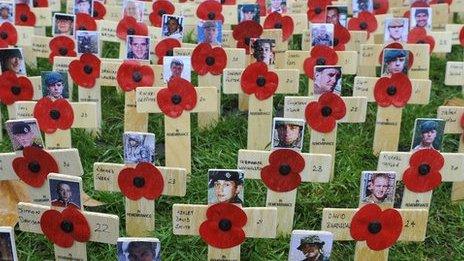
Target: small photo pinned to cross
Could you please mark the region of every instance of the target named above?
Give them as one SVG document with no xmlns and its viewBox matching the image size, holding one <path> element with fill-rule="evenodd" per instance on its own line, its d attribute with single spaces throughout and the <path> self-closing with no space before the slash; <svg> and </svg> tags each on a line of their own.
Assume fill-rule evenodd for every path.
<svg viewBox="0 0 464 261">
<path fill-rule="evenodd" d="M 7 132 L 13 147 L 13 150 L 16 151 L 22 150 L 26 147 L 32 146 L 40 148 L 44 147 L 43 139 L 42 138 L 39 127 L 35 118 L 30 119 L 10 120 L 6 122 L 6 126 Z"/>
<path fill-rule="evenodd" d="M 151 133 L 133 132 L 125 132 L 123 135 L 124 157 L 124 164 L 136 164 L 141 162 L 154 163 L 155 157 L 155 135 Z"/>
<path fill-rule="evenodd" d="M 76 30 L 77 49 L 77 53 L 79 54 L 90 53 L 94 54 L 98 56 L 100 52 L 100 43 L 99 39 L 100 37 L 100 33 L 95 31 L 84 31 L 78 30 L 77 32 Z"/>
<path fill-rule="evenodd" d="M 118 261 L 146 260 L 153 261 L 161 261 L 161 245 L 160 241 L 156 238 L 119 238 L 117 242 L 117 249 Z"/>
<path fill-rule="evenodd" d="M 294 230 L 291 236 L 289 256 L 288 260 L 305 260 L 328 261 L 330 258 L 333 242 L 333 235 L 331 232 L 321 231 Z"/>
<path fill-rule="evenodd" d="M 64 208 L 71 207 L 78 209 L 82 209 L 81 194 L 82 189 L 78 181 L 65 180 L 50 178 L 49 183 L 51 206 L 56 207 L 60 207 Z"/>
<path fill-rule="evenodd" d="M 0 226 L 0 260 L 7 260 L 16 261 L 18 260 L 14 236 L 14 232 L 13 228 L 9 227 L 4 227 Z"/>
<path fill-rule="evenodd" d="M 271 149 L 288 148 L 294 149 L 301 152 L 303 145 L 304 129 L 306 124 L 304 120 L 300 119 L 284 118 L 276 117 L 273 121 L 272 143 L 271 145 Z"/>
<path fill-rule="evenodd" d="M 208 172 L 208 204 L 225 203 L 243 204 L 244 200 L 244 192 L 243 188 L 244 178 L 244 172 L 241 170 L 215 169 L 210 169 Z"/>
<path fill-rule="evenodd" d="M 24 58 L 24 56 L 21 48 L 1 48 L 0 51 L 0 61 L 1 69 L 2 73 L 7 71 L 11 71 L 19 75 L 26 75 L 26 68 Z"/>
<path fill-rule="evenodd" d="M 68 76 L 66 72 L 48 71 L 41 71 L 42 88 L 42 92 L 43 96 L 49 98 L 53 101 L 59 99 L 63 99 L 61 98 L 68 99 L 69 97 L 69 93 Z"/>
<path fill-rule="evenodd" d="M 395 198 L 396 178 L 396 173 L 392 172 L 365 171 L 363 170 L 361 177 L 360 203 L 392 204 L 393 206 Z"/>
</svg>

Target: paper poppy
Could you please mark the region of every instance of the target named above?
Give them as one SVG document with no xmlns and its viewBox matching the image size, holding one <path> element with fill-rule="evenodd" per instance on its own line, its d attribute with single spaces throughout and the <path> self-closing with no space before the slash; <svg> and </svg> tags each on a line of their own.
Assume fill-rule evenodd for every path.
<svg viewBox="0 0 464 261">
<path fill-rule="evenodd" d="M 382 211 L 382 209 L 377 205 L 372 203 L 366 205 L 359 209 L 353 217 L 350 224 L 350 231 L 351 237 L 357 241 L 366 241 L 368 247 L 375 251 L 380 251 L 388 248 L 394 244 L 398 240 L 403 228 L 403 221 L 400 213 L 396 209 L 390 208 Z"/>
<path fill-rule="evenodd" d="M 95 86 L 96 79 L 100 77 L 100 68 L 101 62 L 98 57 L 91 53 L 85 53 L 80 56 L 79 60 L 73 60 L 69 65 L 69 72 L 71 77 L 75 83 L 79 86 L 86 88 L 91 88 Z"/>
<path fill-rule="evenodd" d="M 148 34 L 148 28 L 146 24 L 142 22 L 139 23 L 134 17 L 130 16 L 126 16 L 121 20 L 120 20 L 117 26 L 116 31 L 117 37 L 122 40 L 126 40 L 126 36 L 129 35 L 134 35 L 147 36 Z"/>
<path fill-rule="evenodd" d="M 377 81 L 374 88 L 374 97 L 378 105 L 382 107 L 387 107 L 391 105 L 398 107 L 402 107 L 406 105 L 410 98 L 412 93 L 412 85 L 407 75 L 400 73 L 395 73 L 388 77 L 382 77 L 379 79 Z"/>
<path fill-rule="evenodd" d="M 259 15 L 262 16 L 266 16 L 267 13 L 266 2 L 265 0 L 256 0 L 256 4 L 258 4 L 259 10 Z"/>
<path fill-rule="evenodd" d="M 9 45 L 16 45 L 18 37 L 16 29 L 14 25 L 9 22 L 5 22 L 0 25 L 0 38 L 2 41 L 6 41 L 8 44 Z"/>
<path fill-rule="evenodd" d="M 310 55 L 311 56 L 306 59 L 305 60 L 303 65 L 305 73 L 310 79 L 314 79 L 314 67 L 317 65 L 336 65 L 338 61 L 338 56 L 334 49 L 331 48 L 327 46 L 321 45 L 317 45 L 311 49 Z"/>
<path fill-rule="evenodd" d="M 212 48 L 210 44 L 206 43 L 201 43 L 194 49 L 191 56 L 192 64 L 192 68 L 200 75 L 204 75 L 208 73 L 208 72 L 214 75 L 221 75 L 227 63 L 227 57 L 226 53 L 222 47 L 216 47 Z"/>
<path fill-rule="evenodd" d="M 153 200 L 159 197 L 163 191 L 164 185 L 164 180 L 160 171 L 152 163 L 142 162 L 137 164 L 135 168 L 128 167 L 121 170 L 118 175 L 118 184 L 120 189 L 124 196 L 132 200 L 138 200 L 143 197 L 149 200 Z"/>
<path fill-rule="evenodd" d="M 25 101 L 32 100 L 34 91 L 33 92 L 33 87 L 31 81 L 27 77 L 21 76 L 17 77 L 16 73 L 12 71 L 4 71 L 0 76 L 0 100 L 3 104 L 7 105 L 11 105 L 13 103 L 17 101 Z"/>
<path fill-rule="evenodd" d="M 326 133 L 330 132 L 334 129 L 336 125 L 336 121 L 341 119 L 345 116 L 346 112 L 346 107 L 345 103 L 341 97 L 331 92 L 328 92 L 321 95 L 318 99 L 318 101 L 313 101 L 308 104 L 305 109 L 305 118 L 308 125 L 314 130 L 322 133 Z"/>
<path fill-rule="evenodd" d="M 153 3 L 152 7 L 152 11 L 149 16 L 149 19 L 152 25 L 156 27 L 161 27 L 162 25 L 162 16 L 165 14 L 170 15 L 168 14 L 173 14 L 175 10 L 175 6 L 169 1 L 165 0 L 158 0 Z"/>
<path fill-rule="evenodd" d="M 335 51 L 344 51 L 345 49 L 345 45 L 350 41 L 351 37 L 350 33 L 347 28 L 338 23 L 334 25 L 334 38 L 333 47 Z"/>
<path fill-rule="evenodd" d="M 158 43 L 155 48 L 155 53 L 158 58 L 157 64 L 163 64 L 163 60 L 164 56 L 173 56 L 173 49 L 179 47 L 181 47 L 181 43 L 177 39 L 171 38 L 166 38 L 159 42 Z"/>
<path fill-rule="evenodd" d="M 441 4 L 446 4 L 451 5 L 453 0 L 431 0 L 430 3 L 430 5 Z"/>
<path fill-rule="evenodd" d="M 293 33 L 294 27 L 293 19 L 289 16 L 283 16 L 279 13 L 278 12 L 274 12 L 270 14 L 266 17 L 266 18 L 263 25 L 264 29 L 281 29 L 282 31 L 282 40 L 285 41 L 290 37 L 291 37 Z"/>
<path fill-rule="evenodd" d="M 427 34 L 427 32 L 424 28 L 418 27 L 415 28 L 409 31 L 408 38 L 408 43 L 419 44 L 429 44 L 429 52 L 430 54 L 433 50 L 435 45 L 435 41 L 433 37 Z"/>
<path fill-rule="evenodd" d="M 354 31 L 367 31 L 368 35 L 376 30 L 378 25 L 375 15 L 367 11 L 364 11 L 359 13 L 357 17 L 354 17 L 349 20 L 348 25 L 348 29 Z"/>
<path fill-rule="evenodd" d="M 33 7 L 48 7 L 48 0 L 33 0 L 32 3 L 33 3 Z"/>
<path fill-rule="evenodd" d="M 236 0 L 220 0 L 220 3 L 223 5 L 234 5 L 236 4 Z"/>
<path fill-rule="evenodd" d="M 70 104 L 66 99 L 58 99 L 53 102 L 50 98 L 44 97 L 37 102 L 34 108 L 33 115 L 37 119 L 40 129 L 44 132 L 48 134 L 52 134 L 58 129 L 62 130 L 66 130 L 70 128 L 74 121 L 74 114 L 73 109 Z"/>
<path fill-rule="evenodd" d="M 134 90 L 137 87 L 143 87 L 152 86 L 154 82 L 154 73 L 151 67 L 147 65 L 141 65 L 139 62 L 130 60 L 131 61 L 125 61 L 120 65 L 118 69 L 116 78 L 118 83 L 122 90 L 126 92 Z"/>
<path fill-rule="evenodd" d="M 255 62 L 247 66 L 241 76 L 241 87 L 243 92 L 249 95 L 254 94 L 258 100 L 264 100 L 274 95 L 277 89 L 278 85 L 278 76 L 275 72 L 269 71 L 267 65 L 262 62 Z"/>
<path fill-rule="evenodd" d="M 444 165 L 444 158 L 441 153 L 434 149 L 422 149 L 414 152 L 410 158 L 409 163 L 409 168 L 404 172 L 403 176 L 403 180 L 405 187 L 409 190 L 414 192 L 419 193 L 427 192 L 434 189 L 440 185 L 442 180 L 440 172 Z"/>
<path fill-rule="evenodd" d="M 235 26 L 233 30 L 233 37 L 237 42 L 237 48 L 244 48 L 247 54 L 251 53 L 250 52 L 250 47 L 249 49 L 250 39 L 253 38 L 258 38 L 262 35 L 263 30 L 262 26 L 258 23 L 254 21 L 250 20 L 246 21 L 244 21 Z"/>
<path fill-rule="evenodd" d="M 49 240 L 55 244 L 63 248 L 67 248 L 72 247 L 75 241 L 84 243 L 89 241 L 91 232 L 90 227 L 85 216 L 83 215 L 81 211 L 73 207 L 67 207 L 62 212 L 52 209 L 48 210 L 43 213 L 40 219 L 40 226 L 43 233 L 47 238 Z"/>
<path fill-rule="evenodd" d="M 160 90 L 157 94 L 157 102 L 159 107 L 164 114 L 172 118 L 177 118 L 182 114 L 184 110 L 189 111 L 196 107 L 197 101 L 197 94 L 196 90 L 192 84 L 188 81 L 179 77 L 175 77 L 167 83 L 167 87 Z"/>
<path fill-rule="evenodd" d="M 392 42 L 384 47 L 380 53 L 378 58 L 379 64 L 382 64 L 383 60 L 383 57 L 385 49 L 393 49 L 404 50 L 403 46 L 401 43 L 397 42 Z M 414 60 L 414 56 L 412 52 L 410 51 L 409 50 L 408 63 L 408 68 L 410 68 L 413 66 Z"/>
<path fill-rule="evenodd" d="M 462 47 L 463 46 L 464 48 L 464 25 L 461 29 L 459 36 L 459 40 Z"/>
<path fill-rule="evenodd" d="M 58 166 L 54 158 L 48 153 L 42 149 L 38 147 L 33 146 L 29 146 L 24 148 L 22 152 L 24 156 L 15 158 L 12 163 L 12 166 L 15 173 L 21 180 L 30 186 L 37 188 L 42 187 L 46 180 L 49 173 L 58 173 L 59 171 Z"/>
<path fill-rule="evenodd" d="M 106 9 L 103 3 L 99 1 L 93 1 L 93 12 L 92 17 L 97 20 L 102 20 L 106 14 Z"/>
<path fill-rule="evenodd" d="M 289 149 L 279 149 L 272 152 L 269 157 L 269 165 L 265 166 L 261 171 L 261 178 L 264 184 L 270 189 L 277 192 L 286 192 L 291 191 L 295 189 L 299 186 L 301 182 L 301 178 L 300 174 L 303 170 L 305 166 L 305 162 L 303 157 L 297 152 L 293 150 Z"/>
<path fill-rule="evenodd" d="M 74 40 L 67 36 L 56 36 L 50 41 L 49 45 L 50 49 L 49 61 L 52 65 L 53 63 L 55 55 L 56 56 L 62 56 L 73 57 L 77 56 L 77 54 L 75 50 L 75 44 Z"/>
<path fill-rule="evenodd" d="M 15 7 L 15 23 L 16 25 L 25 26 L 35 26 L 36 21 L 36 17 L 35 15 L 30 9 L 29 5 L 25 4 L 16 4 Z"/>
<path fill-rule="evenodd" d="M 201 20 L 219 20 L 224 23 L 224 18 L 222 14 L 222 4 L 215 0 L 207 0 L 202 2 L 198 5 L 198 7 L 196 13 L 197 17 Z"/>
<path fill-rule="evenodd" d="M 308 1 L 308 9 L 307 14 L 308 20 L 312 23 L 325 23 L 326 21 L 326 7 L 330 5 L 332 5 L 332 0 L 312 0 Z"/>
<path fill-rule="evenodd" d="M 224 249 L 234 247 L 239 245 L 245 240 L 245 233 L 243 228 L 247 223 L 247 214 L 239 207 L 230 203 L 220 203 L 209 206 L 206 212 L 206 220 L 200 225 L 199 232 L 202 239 L 209 245 L 216 248 Z"/>
<path fill-rule="evenodd" d="M 389 1 L 387 0 L 374 0 L 373 3 L 374 14 L 377 15 L 385 14 L 388 12 L 389 6 Z"/>
<path fill-rule="evenodd" d="M 76 30 L 89 31 L 96 31 L 97 29 L 97 25 L 93 17 L 88 14 L 84 13 L 80 13 L 76 14 Z"/>
</svg>

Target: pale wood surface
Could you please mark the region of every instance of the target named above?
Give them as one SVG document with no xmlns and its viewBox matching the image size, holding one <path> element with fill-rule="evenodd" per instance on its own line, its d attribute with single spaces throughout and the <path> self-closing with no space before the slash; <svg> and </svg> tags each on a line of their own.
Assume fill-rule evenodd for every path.
<svg viewBox="0 0 464 261">
<path fill-rule="evenodd" d="M 399 138 L 401 123 L 402 112 L 402 108 L 398 108 L 393 106 L 387 107 L 382 107 L 378 106 L 376 120 L 374 137 L 373 146 L 373 151 L 374 155 L 378 155 L 382 151 L 396 151 L 398 147 Z"/>
<path fill-rule="evenodd" d="M 187 172 L 188 176 L 191 172 L 191 137 L 190 116 L 189 112 L 184 111 L 180 117 L 174 119 L 166 116 L 164 118 L 165 148 L 165 159 L 167 167 L 177 167 L 184 168 Z"/>
</svg>

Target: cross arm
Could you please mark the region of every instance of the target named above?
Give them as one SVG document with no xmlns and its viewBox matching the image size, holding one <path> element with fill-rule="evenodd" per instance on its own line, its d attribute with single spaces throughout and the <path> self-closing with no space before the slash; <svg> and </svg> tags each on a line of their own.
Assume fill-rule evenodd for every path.
<svg viewBox="0 0 464 261">
<path fill-rule="evenodd" d="M 462 106 L 439 106 L 438 109 L 437 114 L 437 118 L 443 119 L 446 122 L 444 131 L 446 133 L 459 134 L 463 133 L 463 129 L 461 126 L 460 120 L 462 116 L 464 113 L 464 107 Z"/>
<path fill-rule="evenodd" d="M 446 65 L 445 80 L 445 85 L 454 86 L 464 85 L 464 62 L 456 62 L 448 61 Z"/>
<path fill-rule="evenodd" d="M 338 61 L 337 65 L 342 66 L 342 74 L 349 75 L 356 74 L 358 65 L 357 52 L 355 51 L 336 51 L 338 57 Z M 304 62 L 310 55 L 310 51 L 288 50 L 285 54 L 286 64 L 287 68 L 292 69 L 297 69 L 300 74 L 304 74 Z"/>
</svg>

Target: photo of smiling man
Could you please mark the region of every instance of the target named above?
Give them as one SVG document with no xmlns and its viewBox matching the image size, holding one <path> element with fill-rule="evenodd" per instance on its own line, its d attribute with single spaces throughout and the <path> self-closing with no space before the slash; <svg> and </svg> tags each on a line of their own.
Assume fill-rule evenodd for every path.
<svg viewBox="0 0 464 261">
<path fill-rule="evenodd" d="M 396 184 L 396 174 L 393 172 L 377 172 L 363 171 L 361 177 L 361 189 L 360 193 L 361 199 L 361 203 L 370 203 L 381 204 L 385 203 L 393 205 L 394 201 L 395 192 Z"/>
</svg>

